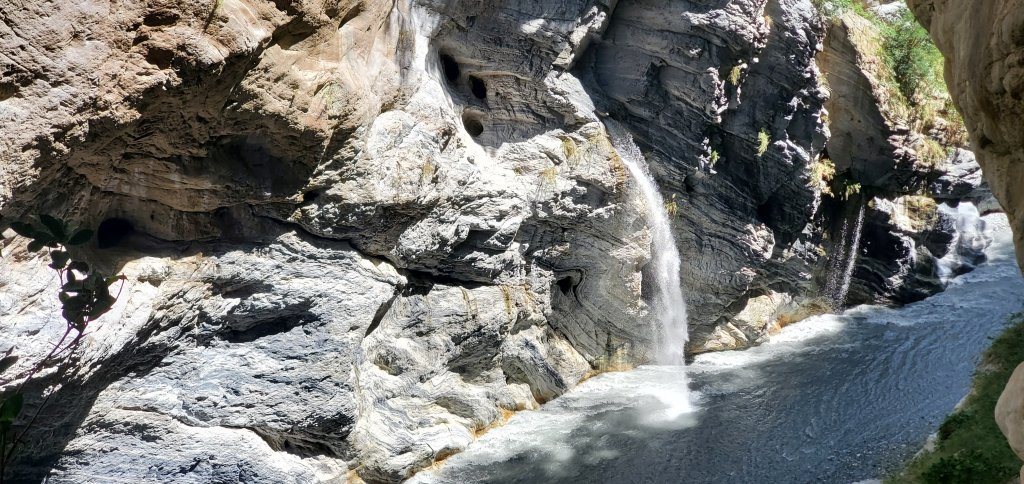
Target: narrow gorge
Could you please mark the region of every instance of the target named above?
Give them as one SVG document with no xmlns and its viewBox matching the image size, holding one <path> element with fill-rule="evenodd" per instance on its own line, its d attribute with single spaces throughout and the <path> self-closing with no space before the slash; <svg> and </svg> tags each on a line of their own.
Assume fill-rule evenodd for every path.
<svg viewBox="0 0 1024 484">
<path fill-rule="evenodd" d="M 0 404 L 0 433 L 18 440 L 0 442 L 0 478 L 16 482 L 525 482 L 641 479 L 645 482 L 763 482 L 879 478 L 915 451 L 966 391 L 975 359 L 1009 314 L 1024 309 L 1020 272 L 1012 260 L 1011 228 L 1022 255 L 1022 215 L 1013 183 L 1020 147 L 1009 110 L 1019 106 L 1015 53 L 1020 16 L 1008 0 L 975 18 L 942 1 L 776 0 L 180 0 L 13 0 L 0 6 L 0 384 L 4 403 L 19 395 L 17 416 Z M 817 448 L 800 434 L 824 438 L 831 411 L 809 396 L 877 397 L 892 408 L 892 452 L 875 452 L 852 430 Z M 76 321 L 68 302 L 88 274 L 108 275 L 110 303 Z M 950 91 L 935 72 L 941 57 L 899 59 L 889 52 L 895 44 L 931 48 L 916 16 L 937 41 Z M 765 442 L 780 455 L 803 454 L 768 471 L 750 462 Z M 846 415 L 852 426 L 881 422 L 879 409 Z M 890 397 L 905 385 L 931 388 L 901 404 Z M 863 474 L 847 456 L 816 467 L 809 461 L 865 452 Z M 978 64 L 1005 57 L 999 83 Z M 578 443 L 557 440 L 589 429 Z"/>
</svg>

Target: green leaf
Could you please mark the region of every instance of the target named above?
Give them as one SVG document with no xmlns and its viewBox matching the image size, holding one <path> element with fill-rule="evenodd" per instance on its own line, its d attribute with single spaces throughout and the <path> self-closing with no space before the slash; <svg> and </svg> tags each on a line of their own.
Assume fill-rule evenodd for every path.
<svg viewBox="0 0 1024 484">
<path fill-rule="evenodd" d="M 104 297 L 98 298 L 88 315 L 92 319 L 97 318 L 110 310 L 115 302 L 114 298 L 108 295 Z"/>
<path fill-rule="evenodd" d="M 74 327 L 79 328 L 84 325 L 84 321 L 85 317 L 81 309 L 73 309 L 66 307 L 62 310 L 62 315 L 65 320 Z"/>
<path fill-rule="evenodd" d="M 79 272 L 85 274 L 89 272 L 89 266 L 86 262 L 82 261 L 73 261 L 69 264 L 68 268 Z M 69 280 L 74 280 L 74 276 L 69 274 Z"/>
<path fill-rule="evenodd" d="M 93 237 L 94 231 L 87 229 L 81 229 L 71 236 L 68 241 L 68 245 L 74 246 L 78 246 L 86 243 Z"/>
<path fill-rule="evenodd" d="M 31 252 L 37 252 L 45 246 L 45 242 L 37 239 L 32 241 L 27 245 L 27 250 Z"/>
<path fill-rule="evenodd" d="M 65 268 L 67 264 L 70 259 L 70 254 L 66 251 L 61 250 L 57 250 L 50 253 L 52 263 L 48 266 L 56 270 L 61 270 Z"/>
<path fill-rule="evenodd" d="M 64 310 L 75 312 L 79 312 L 90 305 L 92 298 L 90 293 L 89 295 L 83 294 L 78 294 L 70 297 L 65 301 L 63 303 Z"/>
<path fill-rule="evenodd" d="M 127 279 L 127 277 L 122 274 L 123 275 L 119 275 L 106 278 L 105 282 L 108 287 L 112 285 L 118 281 L 122 281 Z"/>
<path fill-rule="evenodd" d="M 20 393 L 14 393 L 6 399 L 4 401 L 0 406 L 0 421 L 5 422 L 13 423 L 20 413 L 23 405 L 23 395 Z"/>
<path fill-rule="evenodd" d="M 100 273 L 96 272 L 92 272 L 87 276 L 85 283 L 86 288 L 94 291 L 105 290 L 108 286 L 107 279 L 103 277 Z"/>
<path fill-rule="evenodd" d="M 29 224 L 21 222 L 12 222 L 10 226 L 18 235 L 29 238 L 33 238 L 35 233 L 35 229 Z"/>
<path fill-rule="evenodd" d="M 61 290 L 68 292 L 80 292 L 84 290 L 83 281 L 77 280 L 70 280 L 62 286 Z"/>
<path fill-rule="evenodd" d="M 49 215 L 42 214 L 38 216 L 42 223 L 49 231 L 55 240 L 62 242 L 66 240 L 68 236 L 65 222 Z"/>
<path fill-rule="evenodd" d="M 18 361 L 18 356 L 14 355 L 8 355 L 0 360 L 0 373 L 4 372 L 12 366 Z"/>
</svg>

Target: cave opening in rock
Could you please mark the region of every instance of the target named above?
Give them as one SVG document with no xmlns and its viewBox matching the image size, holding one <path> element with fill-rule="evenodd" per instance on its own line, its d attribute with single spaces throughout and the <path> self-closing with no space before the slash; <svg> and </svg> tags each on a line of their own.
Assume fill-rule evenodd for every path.
<svg viewBox="0 0 1024 484">
<path fill-rule="evenodd" d="M 463 124 L 467 132 L 473 137 L 479 136 L 483 133 L 484 129 L 483 124 L 477 119 L 466 113 L 463 117 Z"/>
<path fill-rule="evenodd" d="M 440 59 L 443 72 L 446 78 L 449 82 L 453 82 L 457 81 L 461 74 L 459 65 L 453 57 L 447 54 L 441 54 Z"/>
<path fill-rule="evenodd" d="M 483 80 L 479 78 L 474 76 L 470 76 L 469 78 L 471 90 L 472 94 L 477 98 L 482 100 L 486 99 L 487 95 L 487 89 L 486 85 Z"/>
<path fill-rule="evenodd" d="M 145 54 L 145 60 L 149 63 L 161 69 L 166 69 L 170 67 L 175 57 L 175 51 L 166 48 L 156 47 L 150 47 Z"/>
<path fill-rule="evenodd" d="M 567 296 L 571 293 L 573 286 L 573 281 L 571 277 L 564 277 L 556 281 L 556 284 L 559 290 L 562 294 Z"/>
<path fill-rule="evenodd" d="M 109 218 L 102 221 L 98 227 L 96 234 L 97 246 L 102 249 L 114 247 L 118 245 L 129 235 L 134 231 L 133 224 L 128 220 L 121 218 Z"/>
<path fill-rule="evenodd" d="M 319 191 L 311 190 L 303 193 L 302 198 L 302 202 L 307 204 L 315 201 L 320 195 Z"/>
<path fill-rule="evenodd" d="M 772 221 L 774 220 L 773 216 L 776 212 L 776 208 L 771 200 L 769 200 L 756 207 L 756 211 L 758 219 L 764 223 L 770 226 Z"/>
<path fill-rule="evenodd" d="M 147 14 L 143 19 L 143 25 L 151 27 L 157 27 L 173 25 L 177 23 L 180 19 L 180 15 L 176 12 L 168 10 L 161 10 Z"/>
</svg>

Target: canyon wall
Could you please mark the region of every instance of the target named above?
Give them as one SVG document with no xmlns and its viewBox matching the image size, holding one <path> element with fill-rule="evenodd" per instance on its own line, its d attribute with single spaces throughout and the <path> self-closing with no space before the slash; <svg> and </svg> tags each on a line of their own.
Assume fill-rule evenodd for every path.
<svg viewBox="0 0 1024 484">
<path fill-rule="evenodd" d="M 1019 263 L 1024 267 L 1024 192 L 1020 188 L 1024 178 L 1024 132 L 1020 128 L 1024 122 L 1024 101 L 1020 98 L 1024 87 L 1024 35 L 1021 30 L 1024 25 L 1024 3 L 1016 0 L 1001 0 L 974 4 L 959 3 L 947 0 L 909 0 L 908 4 L 921 22 L 929 31 L 946 60 L 945 76 L 951 94 L 965 120 L 975 152 L 993 192 L 1007 213 L 1014 231 Z"/>
<path fill-rule="evenodd" d="M 691 352 L 747 347 L 765 340 L 780 325 L 847 303 L 846 288 L 858 301 L 905 302 L 940 289 L 926 263 L 954 249 L 932 237 L 952 230 L 933 200 L 964 198 L 980 188 L 973 162 L 963 155 L 926 168 L 917 162 L 912 134 L 883 110 L 868 57 L 847 31 L 857 20 L 826 21 L 809 0 L 746 1 L 582 0 L 531 2 L 326 0 L 30 1 L 0 6 L 0 212 L 5 224 L 47 213 L 100 230 L 100 241 L 80 251 L 94 266 L 127 276 L 114 309 L 93 324 L 61 385 L 52 367 L 27 386 L 29 414 L 45 402 L 13 469 L 15 478 L 52 481 L 309 482 L 352 479 L 393 483 L 442 460 L 509 415 L 555 398 L 591 374 L 646 362 L 657 339 L 648 315 L 650 232 L 646 207 L 601 123 L 608 116 L 626 125 L 647 157 L 667 202 L 683 258 L 682 278 L 692 317 Z M 25 375 L 63 331 L 56 281 L 45 257 L 26 250 L 27 240 L 6 231 L 0 266 L 0 351 L 12 350 L 22 358 L 7 374 Z M 861 158 L 833 156 L 836 168 L 865 191 L 839 197 L 823 156 L 831 152 L 869 154 Z M 882 249 L 858 250 L 862 222 Z M 883 118 L 882 134 L 864 136 L 857 124 Z"/>
<path fill-rule="evenodd" d="M 985 178 L 1008 215 L 1013 229 L 1019 264 L 1024 268 L 1024 130 L 1024 100 L 1024 2 L 1013 0 L 963 3 L 944 0 L 909 0 L 908 4 L 921 22 L 928 30 L 946 59 L 945 77 L 953 98 L 964 118 L 971 136 L 972 146 L 983 169 Z M 1024 459 L 1024 372 L 1023 365 L 1017 368 L 999 400 L 996 410 L 996 420 L 1015 452 Z"/>
</svg>

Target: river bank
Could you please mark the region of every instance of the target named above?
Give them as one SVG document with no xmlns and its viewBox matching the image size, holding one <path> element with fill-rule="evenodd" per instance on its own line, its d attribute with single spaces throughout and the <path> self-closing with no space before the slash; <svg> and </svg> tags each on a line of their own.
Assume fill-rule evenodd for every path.
<svg viewBox="0 0 1024 484">
<path fill-rule="evenodd" d="M 973 379 L 971 391 L 962 404 L 939 427 L 935 442 L 913 458 L 899 474 L 888 479 L 887 484 L 902 484 L 944 482 L 1003 483 L 1011 481 L 1018 473 L 1022 463 L 1012 450 L 994 419 L 996 403 L 1014 370 L 1024 359 L 1024 313 L 1018 313 L 1010 318 L 1007 329 L 993 341 L 992 345 L 984 354 Z"/>
</svg>

